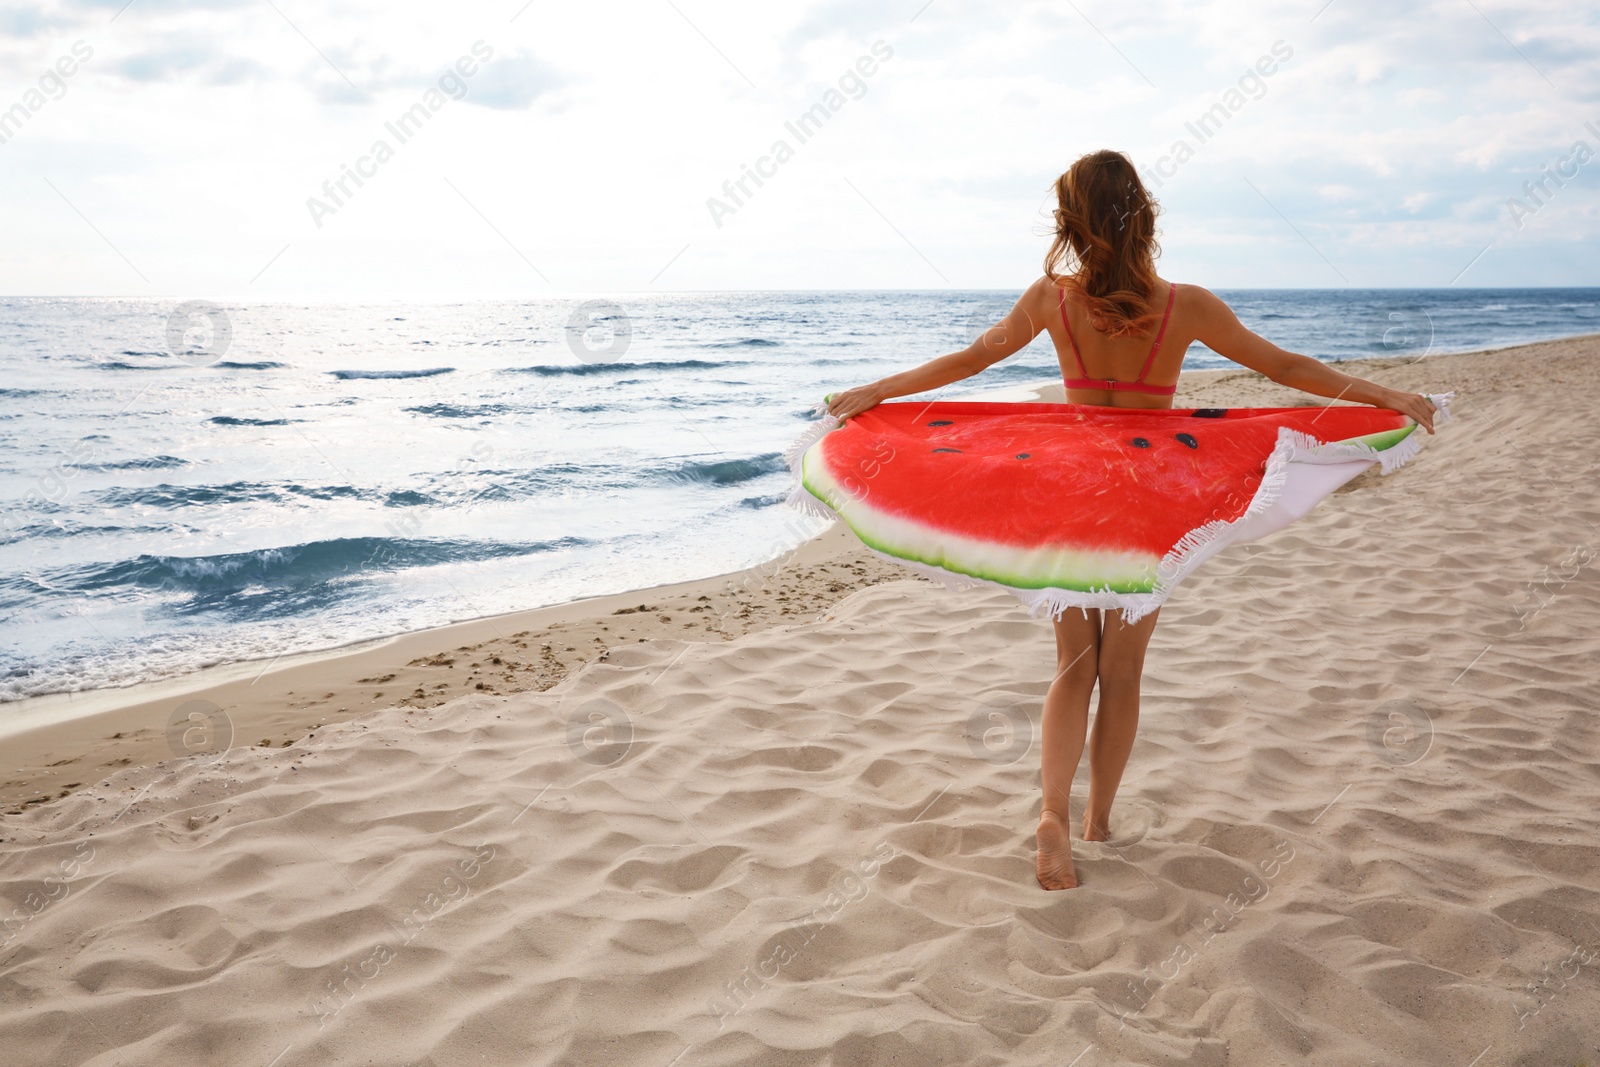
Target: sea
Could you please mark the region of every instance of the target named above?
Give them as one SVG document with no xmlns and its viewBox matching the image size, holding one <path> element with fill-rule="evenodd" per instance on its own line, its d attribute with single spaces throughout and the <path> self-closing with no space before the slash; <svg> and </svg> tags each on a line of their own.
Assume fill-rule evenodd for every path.
<svg viewBox="0 0 1600 1067">
<path fill-rule="evenodd" d="M 474 618 L 729 572 L 773 559 L 821 530 L 822 522 L 781 505 L 791 480 L 781 453 L 813 420 L 823 397 L 963 347 L 1012 306 L 1016 291 L 805 291 L 585 295 L 491 302 L 244 303 L 108 298 L 0 298 L 0 703 L 41 694 L 131 685 L 220 663 L 281 657 Z M 1600 332 L 1600 289 L 1298 290 L 1217 290 L 1250 328 L 1285 348 L 1331 362 L 1379 354 L 1418 357 Z M 1044 334 L 1020 354 L 929 396 L 953 396 L 1060 376 Z M 1196 344 L 1186 368 L 1232 365 Z"/>
</svg>

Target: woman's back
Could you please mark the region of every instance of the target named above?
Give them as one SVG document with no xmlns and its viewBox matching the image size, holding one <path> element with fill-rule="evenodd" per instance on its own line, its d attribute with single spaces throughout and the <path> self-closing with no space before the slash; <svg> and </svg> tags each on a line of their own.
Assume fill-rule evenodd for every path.
<svg viewBox="0 0 1600 1067">
<path fill-rule="evenodd" d="M 1044 271 L 1003 318 L 963 350 L 829 399 L 829 413 L 846 419 L 888 398 L 936 388 L 972 375 L 1022 350 L 1043 330 L 1052 336 L 1069 403 L 1120 408 L 1171 409 L 1186 350 L 1197 341 L 1221 356 L 1283 385 L 1339 400 L 1385 407 L 1411 417 L 1431 432 L 1435 403 L 1420 394 L 1404 393 L 1346 375 L 1315 359 L 1285 350 L 1245 327 L 1226 303 L 1201 285 L 1169 283 L 1157 274 L 1156 206 L 1127 156 L 1108 150 L 1081 156 L 1056 180 L 1055 232 L 1044 262 Z"/>
<path fill-rule="evenodd" d="M 1170 408 L 1180 365 L 1189 341 L 1172 334 L 1187 316 L 1177 287 L 1157 276 L 1156 206 L 1145 190 L 1131 161 L 1119 152 L 1101 151 L 1079 158 L 1056 182 L 1055 232 L 1030 311 L 1041 317 L 1033 321 L 1051 330 L 1071 402 L 1121 407 Z"/>
<path fill-rule="evenodd" d="M 1047 318 L 1070 402 L 1127 407 L 1170 408 L 1183 358 L 1193 337 L 1177 338 L 1176 320 L 1188 317 L 1178 311 L 1180 287 L 1159 279 L 1150 296 L 1151 307 L 1161 309 L 1160 321 L 1141 333 L 1112 338 L 1103 332 L 1071 288 L 1051 284 L 1056 296 L 1056 316 Z"/>
</svg>

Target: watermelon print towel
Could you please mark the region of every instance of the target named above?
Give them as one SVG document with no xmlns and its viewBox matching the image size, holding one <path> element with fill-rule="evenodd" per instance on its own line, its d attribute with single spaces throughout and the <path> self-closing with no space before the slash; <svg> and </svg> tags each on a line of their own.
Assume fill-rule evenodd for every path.
<svg viewBox="0 0 1600 1067">
<path fill-rule="evenodd" d="M 813 514 L 842 518 L 869 549 L 956 589 L 990 584 L 1010 591 L 1035 615 L 1079 608 L 1120 609 L 1129 623 L 1160 607 L 1195 567 L 1229 544 L 1257 539 L 1292 523 L 1325 497 L 1376 462 L 1386 475 L 1416 455 L 1426 434 L 1407 415 L 1368 406 L 1144 410 L 1071 403 L 885 402 L 843 423 L 826 413 L 788 451 L 796 482 L 787 502 Z M 1429 395 L 1437 407 L 1436 426 L 1448 421 L 1450 393 Z"/>
</svg>

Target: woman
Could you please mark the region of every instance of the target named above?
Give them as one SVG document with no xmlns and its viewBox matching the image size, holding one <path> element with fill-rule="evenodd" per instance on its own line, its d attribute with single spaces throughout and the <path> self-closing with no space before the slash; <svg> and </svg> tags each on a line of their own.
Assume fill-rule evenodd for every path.
<svg viewBox="0 0 1600 1067">
<path fill-rule="evenodd" d="M 1045 259 L 1045 275 L 1032 284 L 1007 315 L 964 350 L 830 398 L 828 412 L 845 420 L 887 399 L 934 389 L 970 376 L 1026 347 L 1043 328 L 1051 334 L 1071 404 L 1170 409 L 1186 350 L 1194 341 L 1279 383 L 1319 396 L 1347 400 L 1404 413 L 1433 434 L 1434 403 L 1424 396 L 1389 389 L 1280 348 L 1245 328 L 1225 303 L 1202 287 L 1172 283 L 1156 275 L 1155 207 L 1130 160 L 1120 152 L 1100 151 L 1081 157 L 1056 181 L 1055 237 Z M 1160 609 L 1129 625 L 1111 611 L 1067 611 L 1054 621 L 1058 670 L 1044 701 L 1042 721 L 1042 806 L 1037 833 L 1037 880 L 1048 891 L 1076 887 L 1068 825 L 1070 787 L 1085 745 L 1090 694 L 1098 681 L 1100 693 L 1093 731 L 1087 735 L 1091 777 L 1081 830 L 1085 841 L 1103 841 L 1109 838 L 1111 808 L 1136 734 L 1142 664 Z"/>
</svg>

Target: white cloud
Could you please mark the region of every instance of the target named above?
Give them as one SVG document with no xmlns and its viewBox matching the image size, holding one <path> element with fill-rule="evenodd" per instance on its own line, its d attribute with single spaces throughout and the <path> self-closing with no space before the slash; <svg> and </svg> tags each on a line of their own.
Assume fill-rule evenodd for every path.
<svg viewBox="0 0 1600 1067">
<path fill-rule="evenodd" d="M 921 0 L 744 5 L 725 0 L 627 0 L 605 5 L 474 5 L 146 0 L 97 0 L 10 8 L 0 19 L 0 113 L 18 103 L 79 39 L 94 54 L 0 143 L 0 191 L 11 207 L 10 241 L 0 250 L 0 291 L 154 293 L 191 297 L 396 293 L 515 294 L 651 288 L 1023 286 L 1037 274 L 1046 242 L 1041 211 L 1054 178 L 1078 154 L 1105 146 L 1127 149 L 1147 171 L 1278 42 L 1292 51 L 1161 186 L 1164 271 L 1215 285 L 1446 284 L 1485 244 L 1500 242 L 1472 268 L 1475 284 L 1600 284 L 1594 257 L 1577 253 L 1600 237 L 1599 163 L 1588 166 L 1519 231 L 1505 201 L 1582 137 L 1599 151 L 1600 33 L 1595 7 L 1556 0 L 1480 8 L 1439 0 L 1401 7 L 1362 0 L 1292 2 L 1125 5 Z M 783 125 L 811 107 L 879 40 L 893 52 L 815 136 L 800 145 Z M 495 52 L 403 144 L 386 130 L 481 40 Z M 705 203 L 785 137 L 794 154 L 718 227 Z M 386 139 L 394 151 L 317 226 L 306 204 Z"/>
<path fill-rule="evenodd" d="M 537 57 L 524 48 L 499 57 L 485 66 L 482 73 L 474 76 L 472 90 L 466 98 L 472 103 L 499 109 L 515 109 L 522 108 L 564 86 L 570 80 L 557 67 Z"/>
</svg>

